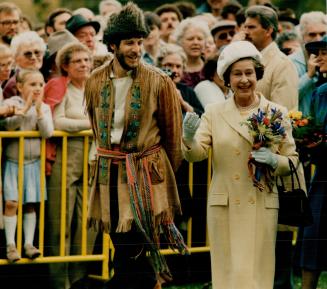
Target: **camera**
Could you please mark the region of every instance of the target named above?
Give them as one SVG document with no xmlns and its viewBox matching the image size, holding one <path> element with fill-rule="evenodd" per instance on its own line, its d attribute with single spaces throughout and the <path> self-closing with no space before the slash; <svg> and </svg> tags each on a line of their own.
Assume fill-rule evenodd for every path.
<svg viewBox="0 0 327 289">
<path fill-rule="evenodd" d="M 172 69 L 166 68 L 161 68 L 162 71 L 169 76 L 172 80 L 176 77 L 176 73 L 172 71 L 170 70 Z"/>
</svg>

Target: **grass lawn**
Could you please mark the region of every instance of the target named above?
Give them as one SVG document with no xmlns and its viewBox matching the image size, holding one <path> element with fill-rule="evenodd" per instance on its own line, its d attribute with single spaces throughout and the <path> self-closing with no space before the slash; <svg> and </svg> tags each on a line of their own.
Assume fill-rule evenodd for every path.
<svg viewBox="0 0 327 289">
<path fill-rule="evenodd" d="M 195 284 L 191 284 L 175 286 L 164 287 L 164 288 L 169 289 L 200 289 L 204 288 L 204 284 L 202 283 L 193 283 Z M 323 272 L 320 278 L 319 283 L 317 289 L 327 289 L 327 272 Z M 294 289 L 301 289 L 301 281 L 300 277 L 296 276 L 294 278 Z M 209 288 L 211 289 L 211 287 L 205 287 L 209 289 Z"/>
<path fill-rule="evenodd" d="M 320 277 L 317 289 L 327 289 L 327 272 L 323 272 Z M 294 289 L 301 289 L 301 279 L 299 277 L 295 277 L 294 279 L 294 283 L 295 287 Z"/>
</svg>

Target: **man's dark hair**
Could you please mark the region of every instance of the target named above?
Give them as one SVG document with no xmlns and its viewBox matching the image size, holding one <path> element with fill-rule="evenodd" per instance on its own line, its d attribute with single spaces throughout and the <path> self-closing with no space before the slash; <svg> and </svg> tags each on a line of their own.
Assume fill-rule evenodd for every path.
<svg viewBox="0 0 327 289">
<path fill-rule="evenodd" d="M 242 8 L 237 12 L 235 16 L 235 20 L 237 23 L 238 27 L 242 27 L 241 26 L 245 21 L 246 19 L 245 14 L 246 8 L 244 7 Z"/>
<path fill-rule="evenodd" d="M 58 8 L 53 10 L 48 16 L 45 23 L 45 31 L 48 36 L 50 36 L 49 35 L 46 28 L 49 27 L 54 28 L 55 18 L 59 15 L 66 13 L 72 15 L 72 11 L 66 8 L 60 7 Z"/>
<path fill-rule="evenodd" d="M 273 28 L 273 31 L 271 35 L 272 39 L 275 39 L 277 35 L 278 29 L 278 16 L 276 12 L 271 8 L 266 6 L 260 5 L 256 5 L 249 7 L 245 12 L 245 17 L 256 18 L 264 29 Z"/>
<path fill-rule="evenodd" d="M 183 1 L 179 1 L 172 4 L 175 4 L 181 13 L 183 17 L 183 19 L 186 19 L 188 17 L 192 17 L 196 15 L 196 8 L 195 4 L 191 3 L 192 2 Z"/>
<path fill-rule="evenodd" d="M 217 66 L 218 56 L 216 55 L 212 57 L 207 59 L 204 65 L 203 70 L 205 78 L 212 81 L 215 74 L 217 70 Z"/>
<path fill-rule="evenodd" d="M 237 1 L 231 1 L 228 3 L 222 8 L 221 13 L 221 17 L 224 19 L 228 19 L 229 14 L 232 14 L 236 16 L 237 12 L 242 8 L 242 5 Z"/>
<path fill-rule="evenodd" d="M 144 12 L 145 23 L 149 31 L 154 26 L 158 27 L 160 30 L 161 26 L 161 22 L 160 18 L 156 13 L 148 11 Z"/>
</svg>

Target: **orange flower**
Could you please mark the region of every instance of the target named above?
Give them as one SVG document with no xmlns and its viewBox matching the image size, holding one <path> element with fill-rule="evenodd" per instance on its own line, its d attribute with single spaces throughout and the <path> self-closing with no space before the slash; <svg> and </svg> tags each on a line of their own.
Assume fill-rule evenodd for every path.
<svg viewBox="0 0 327 289">
<path fill-rule="evenodd" d="M 263 122 L 265 125 L 269 125 L 270 122 L 268 118 L 266 116 L 263 120 Z"/>
</svg>

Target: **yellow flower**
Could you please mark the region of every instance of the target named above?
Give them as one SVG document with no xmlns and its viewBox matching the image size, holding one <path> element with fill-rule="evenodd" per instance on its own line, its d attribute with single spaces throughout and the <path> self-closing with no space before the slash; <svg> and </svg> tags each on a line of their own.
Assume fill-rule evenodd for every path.
<svg viewBox="0 0 327 289">
<path fill-rule="evenodd" d="M 289 111 L 288 116 L 290 118 L 294 120 L 298 120 L 302 118 L 302 112 L 300 111 Z"/>
</svg>

